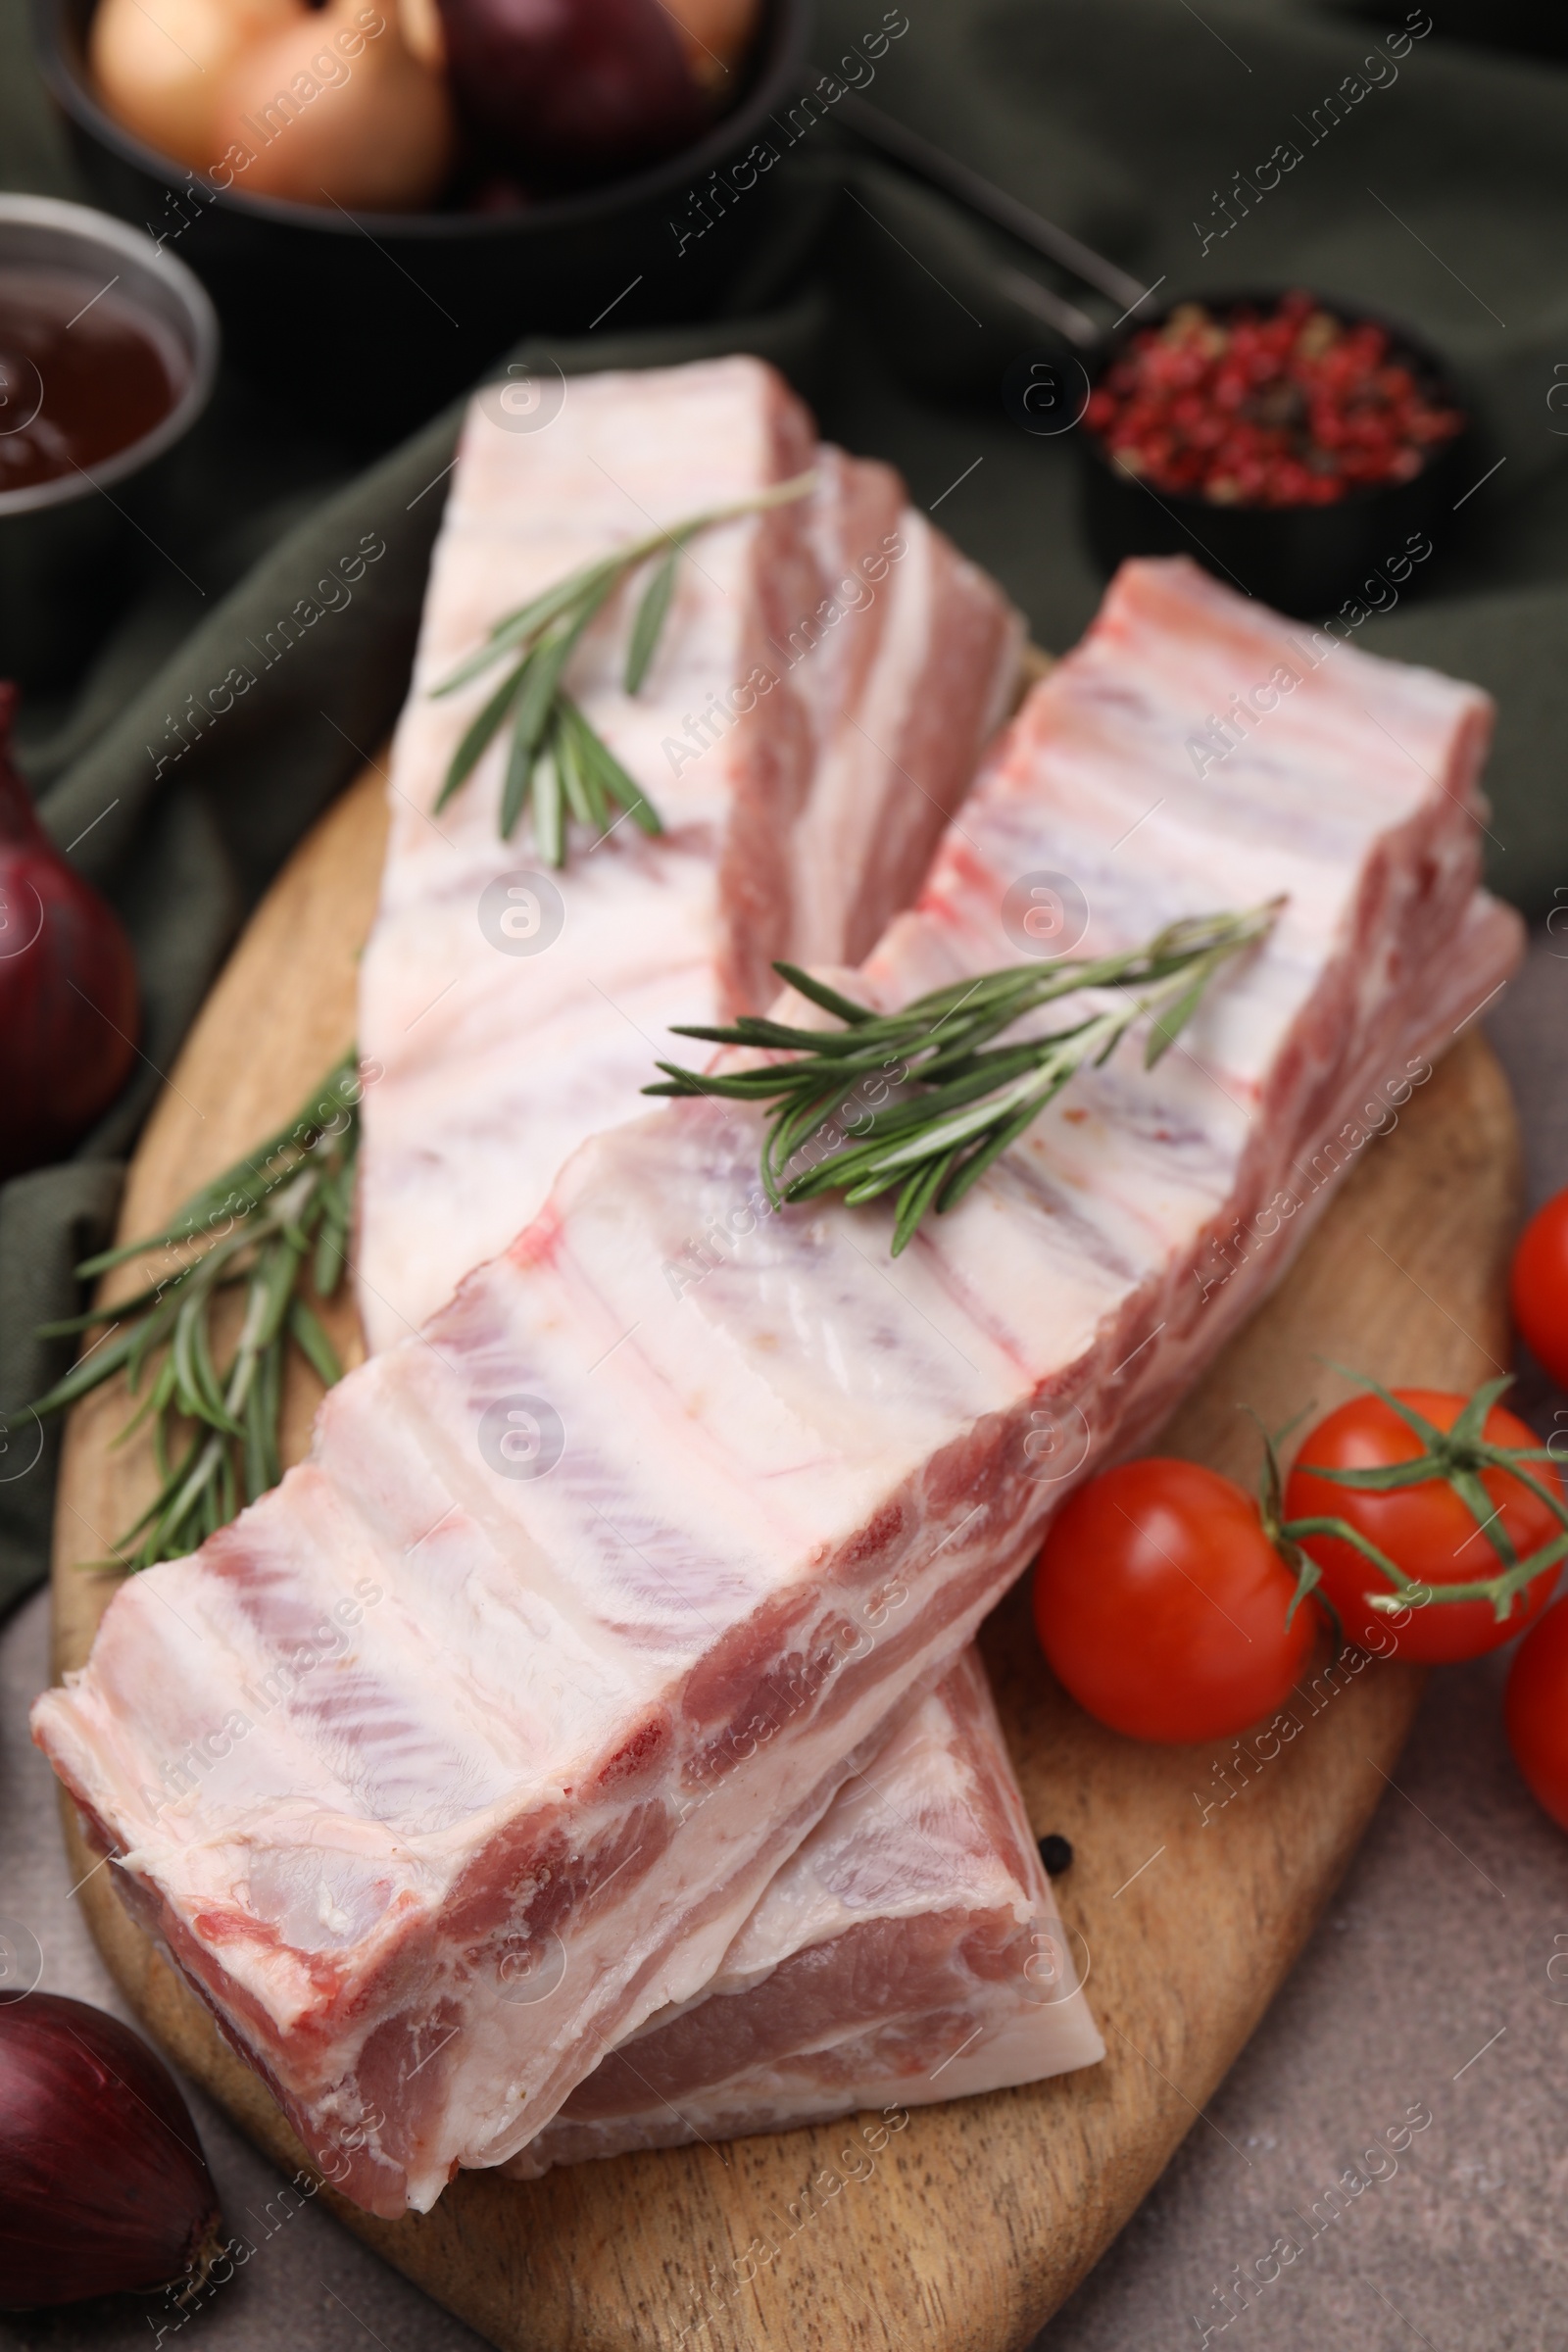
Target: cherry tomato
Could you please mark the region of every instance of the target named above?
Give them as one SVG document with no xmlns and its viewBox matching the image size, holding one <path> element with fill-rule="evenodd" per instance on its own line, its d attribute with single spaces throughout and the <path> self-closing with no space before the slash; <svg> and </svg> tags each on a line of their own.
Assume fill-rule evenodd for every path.
<svg viewBox="0 0 1568 2352">
<path fill-rule="evenodd" d="M 1546 1201 L 1528 1224 L 1516 1250 L 1512 1267 L 1510 1291 L 1513 1315 L 1520 1333 L 1542 1366 L 1561 1385 L 1568 1385 L 1568 1193 L 1567 1189 Z"/>
<path fill-rule="evenodd" d="M 1441 1478 L 1380 1494 L 1350 1489 L 1311 1476 L 1313 1466 L 1365 1469 L 1416 1458 L 1424 1448 L 1415 1434 L 1381 1398 L 1365 1394 L 1342 1405 L 1307 1435 L 1288 1480 L 1285 1495 L 1286 1518 L 1341 1517 L 1411 1577 L 1436 1587 L 1494 1577 L 1506 1565 L 1457 1494 Z M 1490 1600 L 1424 1603 L 1394 1628 L 1400 1657 L 1423 1663 L 1450 1662 L 1480 1655 L 1512 1638 L 1544 1608 L 1556 1578 L 1550 1569 L 1515 1596 L 1509 1617 L 1499 1625 Z M 1391 1620 L 1366 1604 L 1366 1593 L 1393 1591 L 1390 1581 L 1352 1546 L 1337 1539 L 1312 1536 L 1301 1544 L 1322 1571 L 1324 1594 L 1338 1612 L 1348 1641 L 1381 1649 L 1388 1646 Z M 1512 1474 L 1491 1468 L 1481 1479 L 1521 1559 L 1562 1531 L 1556 1516 Z M 1451 1427 L 1467 1399 L 1452 1394 L 1403 1388 L 1393 1393 L 1443 1431 Z M 1534 1446 L 1540 1442 L 1522 1420 L 1494 1405 L 1483 1425 L 1486 1440 L 1502 1446 Z M 1558 1484 L 1550 1464 L 1535 1463 L 1531 1471 L 1553 1494 Z"/>
<path fill-rule="evenodd" d="M 1308 1605 L 1285 1623 L 1296 1583 L 1264 1535 L 1255 1503 L 1239 1486 L 1210 1470 L 1183 1460 L 1148 1457 L 1106 1471 L 1072 1495 L 1049 1531 L 1034 1581 L 1034 1611 L 1042 1648 L 1059 1681 L 1086 1710 L 1117 1731 L 1148 1740 L 1187 1744 L 1233 1736 L 1283 1704 L 1307 1656 L 1320 1621 Z"/>
<path fill-rule="evenodd" d="M 1567 1595 L 1552 1606 L 1527 1636 L 1513 1660 L 1506 1688 L 1504 1711 L 1508 1739 L 1520 1772 L 1540 1803 L 1559 1825 L 1568 1830 L 1568 1599 Z"/>
</svg>

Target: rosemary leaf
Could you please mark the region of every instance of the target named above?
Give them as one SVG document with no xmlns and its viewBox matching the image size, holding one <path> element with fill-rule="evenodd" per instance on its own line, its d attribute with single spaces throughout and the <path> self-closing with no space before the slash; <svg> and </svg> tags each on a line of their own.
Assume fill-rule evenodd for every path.
<svg viewBox="0 0 1568 2352">
<path fill-rule="evenodd" d="M 251 1396 L 247 1400 L 247 1414 L 254 1413 L 257 1439 L 254 1474 L 258 1483 L 246 1498 L 252 1501 L 280 1480 L 279 1431 L 285 1352 L 281 1334 L 258 1356 Z"/>
<path fill-rule="evenodd" d="M 138 1344 L 138 1327 L 132 1324 L 102 1344 L 89 1355 L 80 1359 L 34 1409 L 41 1413 L 66 1408 L 122 1367 Z M 40 1336 L 55 1336 L 56 1327 L 43 1327 Z"/>
<path fill-rule="evenodd" d="M 670 603 L 682 545 L 678 541 L 654 573 L 640 601 L 627 652 L 623 683 L 627 696 L 635 696 L 640 689 L 655 653 Z"/>
<path fill-rule="evenodd" d="M 555 759 L 547 754 L 538 763 L 533 780 L 533 809 L 535 837 L 540 857 L 546 864 L 559 868 L 564 865 L 566 845 L 564 814 L 560 773 Z"/>
<path fill-rule="evenodd" d="M 896 1215 L 892 1249 L 893 1255 L 900 1254 L 916 1230 L 921 1220 L 951 1172 L 953 1158 L 950 1154 L 933 1162 L 929 1168 L 917 1174 L 903 1190 Z"/>
<path fill-rule="evenodd" d="M 265 1382 L 257 1380 L 245 1405 L 244 1420 L 243 1473 L 247 1502 L 254 1501 L 273 1484 L 268 1442 Z"/>
<path fill-rule="evenodd" d="M 510 713 L 523 682 L 527 663 L 521 663 L 512 672 L 481 709 L 463 736 L 450 763 L 435 808 L 438 813 L 470 773 Z"/>
<path fill-rule="evenodd" d="M 774 967 L 786 984 L 820 1007 L 831 1012 L 852 1027 L 873 1022 L 876 1017 L 869 1008 L 842 995 L 802 967 L 786 962 L 778 962 Z M 789 1034 L 808 1044 L 815 1041 L 815 1032 L 796 1031 Z M 694 1028 L 680 1033 L 697 1035 Z"/>
<path fill-rule="evenodd" d="M 605 578 L 612 587 L 620 563 L 612 558 L 578 569 L 527 606 L 507 616 L 493 626 L 483 646 L 432 691 L 432 699 L 443 699 L 482 672 L 503 654 L 532 642 L 548 625 L 572 609 Z"/>
<path fill-rule="evenodd" d="M 289 1238 L 281 1236 L 263 1256 L 262 1290 L 264 1304 L 254 1348 L 258 1350 L 269 1346 L 281 1327 L 301 1266 L 302 1252 Z M 236 1367 L 236 1371 L 243 1371 L 243 1359 Z"/>
<path fill-rule="evenodd" d="M 312 1268 L 312 1283 L 318 1297 L 324 1300 L 333 1296 L 340 1282 L 347 1255 L 348 1220 L 347 1203 L 343 1201 L 340 1183 L 337 1177 L 329 1177 L 323 1186 L 323 1216 L 317 1240 Z"/>
<path fill-rule="evenodd" d="M 182 1301 L 176 1291 L 132 1333 L 132 1344 L 127 1355 L 126 1366 L 127 1385 L 133 1394 L 138 1389 L 148 1355 L 172 1335 Z M 45 1399 L 37 1408 L 40 1413 L 48 1409 L 51 1400 Z M 176 1382 L 178 1378 L 178 1367 L 172 1356 Z M 87 1386 L 96 1386 L 98 1374 Z"/>
<path fill-rule="evenodd" d="M 291 1299 L 288 1314 L 288 1331 L 325 1386 L 332 1387 L 342 1378 L 342 1366 L 322 1325 L 305 1300 L 297 1296 Z"/>
<path fill-rule="evenodd" d="M 574 735 L 558 713 L 552 736 L 549 755 L 555 761 L 570 813 L 578 822 L 602 830 L 608 820 L 602 787 L 582 758 Z"/>
<path fill-rule="evenodd" d="M 122 1427 L 114 1442 L 116 1448 L 124 1446 L 140 1428 L 151 1421 L 156 1435 L 162 1432 L 162 1418 L 177 1390 L 177 1375 L 172 1353 L 165 1360 L 141 1403 L 131 1417 Z"/>
<path fill-rule="evenodd" d="M 595 616 L 608 591 L 608 582 L 594 592 L 573 616 L 570 624 L 538 644 L 525 665 L 525 684 L 519 696 L 514 720 L 514 738 L 522 740 L 530 757 L 538 750 L 553 715 L 564 667 L 591 619 Z"/>
<path fill-rule="evenodd" d="M 78 1335 L 106 1319 L 98 1310 L 88 1310 L 80 1314 L 53 1321 L 36 1327 L 36 1337 L 51 1338 Z M 156 1302 L 162 1294 L 166 1284 L 161 1281 L 150 1285 L 142 1292 L 116 1301 L 117 1318 L 123 1319 Z M 78 1266 L 74 1271 L 79 1277 L 82 1270 Z"/>
<path fill-rule="evenodd" d="M 583 567 L 494 623 L 482 644 L 431 691 L 436 698 L 455 693 L 500 661 L 521 656 L 462 735 L 435 805 L 438 811 L 468 777 L 501 728 L 510 721 L 513 731 L 501 799 L 500 835 L 508 840 L 532 796 L 537 845 L 544 861 L 560 867 L 566 859 L 566 814 L 597 827 L 600 841 L 613 828 L 608 809 L 616 804 L 650 836 L 663 830 L 655 807 L 565 694 L 565 669 L 583 633 L 616 588 L 653 555 L 663 554 L 638 604 L 625 660 L 625 692 L 638 693 L 654 657 L 671 604 L 677 564 L 689 541 L 704 529 L 805 497 L 815 484 L 812 472 L 657 530 Z"/>
<path fill-rule="evenodd" d="M 663 1078 L 643 1090 L 657 1096 L 706 1095 L 772 1104 L 761 1155 L 761 1178 L 774 1206 L 841 1192 L 849 1205 L 861 1205 L 898 1190 L 891 1250 L 900 1255 L 929 1211 L 951 1211 L 1082 1067 L 1102 1063 L 1137 1022 L 1151 1023 L 1145 1058 L 1152 1064 L 1191 1018 L 1213 977 L 1234 956 L 1266 934 L 1278 911 L 1279 903 L 1174 923 L 1143 947 L 1109 956 L 1008 967 L 930 993 L 895 1013 L 877 1014 L 792 965 L 776 964 L 780 976 L 844 1026 L 834 1032 L 745 1015 L 732 1027 L 686 1025 L 675 1032 L 712 1043 L 789 1055 L 744 1070 L 701 1074 L 662 1060 Z M 1052 1002 L 1089 989 L 1112 996 L 1113 1004 L 1085 1010 L 1067 1027 L 995 1046 L 989 1042 Z M 827 1147 L 811 1156 L 808 1149 L 819 1135 Z"/>
<path fill-rule="evenodd" d="M 167 1251 L 169 1269 L 132 1295 L 48 1328 L 57 1337 L 105 1325 L 107 1334 L 31 1408 L 41 1415 L 60 1411 L 121 1373 L 139 1401 L 116 1443 L 149 1426 L 159 1489 L 116 1548 L 132 1569 L 189 1552 L 280 1477 L 280 1421 L 285 1352 L 296 1348 L 329 1386 L 342 1371 L 320 1320 L 301 1293 L 311 1266 L 318 1296 L 325 1298 L 341 1280 L 351 1213 L 359 1129 L 357 1065 L 351 1055 L 333 1069 L 286 1127 L 190 1198 L 163 1232 L 95 1255 L 76 1269 L 81 1278 Z M 244 1296 L 240 1326 L 225 1361 L 219 1361 L 214 1310 L 238 1290 Z M 155 1358 L 158 1365 L 142 1396 L 142 1381 Z"/>
<path fill-rule="evenodd" d="M 195 1290 L 184 1298 L 175 1326 L 172 1355 L 183 1396 L 182 1402 L 187 1413 L 233 1437 L 242 1434 L 239 1426 L 227 1409 L 211 1356 L 206 1320 L 207 1297 Z"/>
<path fill-rule="evenodd" d="M 534 747 L 518 730 L 514 734 L 504 773 L 499 822 L 501 838 L 510 839 L 528 797 L 534 776 Z"/>
<path fill-rule="evenodd" d="M 1029 1102 L 1010 1122 L 1003 1125 L 965 1160 L 943 1191 L 938 1203 L 939 1211 L 945 1212 L 956 1205 L 992 1163 L 1016 1142 L 1033 1122 L 1043 1104 Z"/>
<path fill-rule="evenodd" d="M 578 753 L 598 780 L 602 791 L 624 810 L 646 835 L 654 836 L 662 833 L 662 822 L 652 803 L 601 737 L 592 729 L 576 705 L 563 699 L 566 721 L 574 733 Z"/>
<path fill-rule="evenodd" d="M 171 1460 L 168 1441 L 170 1424 L 166 1415 L 161 1412 L 153 1417 L 152 1428 L 155 1459 L 161 1490 L 167 1489 L 174 1475 Z M 121 1541 L 122 1544 L 140 1531 L 162 1506 L 161 1499 L 156 1500 Z M 116 1442 L 123 1446 L 133 1424 L 127 1424 Z"/>
</svg>

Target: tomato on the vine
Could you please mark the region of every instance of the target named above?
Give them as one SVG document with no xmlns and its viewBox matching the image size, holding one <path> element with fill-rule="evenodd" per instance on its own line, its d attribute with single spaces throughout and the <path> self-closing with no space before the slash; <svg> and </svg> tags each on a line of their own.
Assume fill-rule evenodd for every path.
<svg viewBox="0 0 1568 2352">
<path fill-rule="evenodd" d="M 1515 1250 L 1510 1281 L 1511 1305 L 1515 1322 L 1535 1357 L 1559 1385 L 1568 1385 L 1568 1189 L 1550 1198 L 1528 1223 Z"/>
<path fill-rule="evenodd" d="M 1568 1598 L 1556 1602 L 1530 1631 L 1511 1664 L 1504 1701 L 1505 1724 L 1510 1746 L 1522 1776 L 1544 1810 L 1562 1827 L 1568 1830 Z"/>
<path fill-rule="evenodd" d="M 1418 1458 L 1425 1448 L 1417 1435 L 1381 1397 L 1371 1393 L 1353 1397 L 1315 1426 L 1300 1447 L 1284 1493 L 1287 1520 L 1329 1516 L 1342 1519 L 1408 1576 L 1434 1588 L 1490 1579 L 1508 1564 L 1461 1497 L 1441 1476 L 1383 1492 L 1359 1490 L 1312 1475 L 1315 1468 L 1373 1469 Z M 1549 1568 L 1513 1596 L 1508 1615 L 1499 1623 L 1490 1599 L 1422 1602 L 1396 1623 L 1398 1655 L 1424 1664 L 1477 1657 L 1510 1639 L 1544 1610 L 1557 1576 Z M 1381 1648 L 1387 1646 L 1389 1617 L 1369 1606 L 1365 1595 L 1396 1590 L 1374 1564 L 1344 1540 L 1311 1534 L 1298 1539 L 1322 1573 L 1321 1592 L 1337 1612 L 1348 1642 Z M 1484 1467 L 1479 1479 L 1520 1560 L 1562 1533 L 1561 1523 L 1545 1502 L 1511 1470 Z M 1390 1392 L 1444 1433 L 1449 1431 L 1469 1400 L 1460 1396 L 1412 1388 Z M 1522 1421 L 1495 1403 L 1487 1414 L 1481 1432 L 1487 1444 L 1535 1448 L 1540 1441 Z M 1537 1461 L 1530 1472 L 1553 1495 L 1559 1491 L 1551 1464 Z"/>
<path fill-rule="evenodd" d="M 1297 1584 L 1264 1533 L 1255 1501 L 1229 1479 L 1184 1459 L 1145 1458 L 1110 1469 L 1073 1494 L 1049 1531 L 1034 1579 L 1034 1613 L 1042 1647 L 1058 1680 L 1086 1710 L 1114 1729 L 1146 1740 L 1185 1744 L 1231 1737 L 1282 1705 L 1304 1663 L 1321 1620 L 1308 1604 L 1287 1619 Z"/>
</svg>

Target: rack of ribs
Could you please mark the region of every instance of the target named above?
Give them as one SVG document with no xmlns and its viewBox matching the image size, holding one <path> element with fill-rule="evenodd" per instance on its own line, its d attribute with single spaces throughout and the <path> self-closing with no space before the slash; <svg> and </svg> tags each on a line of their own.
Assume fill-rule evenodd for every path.
<svg viewBox="0 0 1568 2352">
<path fill-rule="evenodd" d="M 543 430 L 510 431 L 492 393 L 471 402 L 432 567 L 412 689 L 395 737 L 389 780 L 390 830 L 379 907 L 361 969 L 359 1044 L 377 1078 L 365 1095 L 356 1269 L 361 1315 L 371 1350 L 421 1327 L 473 1266 L 501 1251 L 543 1203 L 561 1164 L 588 1134 L 639 1113 L 651 1059 L 673 1050 L 668 1026 L 764 1008 L 776 991 L 772 959 L 858 961 L 914 893 L 1016 689 L 1023 626 L 998 588 L 913 509 L 893 469 L 818 443 L 812 418 L 772 369 L 737 357 L 674 368 L 574 377 Z M 700 534 L 683 563 L 654 662 L 637 697 L 622 691 L 625 655 L 641 573 L 611 598 L 572 660 L 572 697 L 658 808 L 666 830 L 653 841 L 622 819 L 601 838 L 575 825 L 564 871 L 542 871 L 526 828 L 499 837 L 503 738 L 445 808 L 432 808 L 454 750 L 502 673 L 492 670 L 450 698 L 431 694 L 503 615 L 616 547 L 810 470 L 810 496 Z"/>
<path fill-rule="evenodd" d="M 458 2166 L 502 2164 L 535 2140 L 610 2048 L 709 1984 L 763 1890 L 853 1775 L 960 1654 L 1074 1481 L 1141 1443 L 1284 1269 L 1353 1152 L 1328 1154 L 1373 1094 L 1443 1049 L 1517 960 L 1519 923 L 1477 889 L 1478 782 L 1491 708 L 1477 690 L 1331 642 L 1319 660 L 1287 622 L 1174 560 L 1124 565 L 1085 642 L 1027 700 L 946 836 L 922 895 L 844 984 L 883 1006 L 1017 957 L 1015 893 L 1066 875 L 1083 898 L 1086 954 L 1134 945 L 1177 916 L 1285 898 L 1271 934 L 1214 984 L 1179 1046 L 1149 1071 L 1131 1049 L 1079 1077 L 961 1202 L 891 1260 L 888 1210 L 819 1202 L 765 1214 L 756 1113 L 712 1098 L 682 1102 L 590 1138 L 564 1167 L 542 1211 L 421 1329 L 349 1375 L 323 1403 L 311 1458 L 192 1558 L 144 1572 L 115 1596 L 86 1670 L 36 1705 L 34 1728 L 129 1899 L 275 2090 L 308 2144 L 373 2212 L 428 2209 Z M 1276 680 L 1276 705 L 1221 758 L 1193 754 L 1231 696 Z M 222 1751 L 172 1798 L 170 1767 Z"/>
</svg>

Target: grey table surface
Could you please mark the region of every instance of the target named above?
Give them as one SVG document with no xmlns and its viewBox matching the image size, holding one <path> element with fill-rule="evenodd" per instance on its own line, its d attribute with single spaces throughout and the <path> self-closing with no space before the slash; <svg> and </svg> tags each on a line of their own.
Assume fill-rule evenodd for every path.
<svg viewBox="0 0 1568 2352">
<path fill-rule="evenodd" d="M 1324 2346 L 1429 2346 L 1429 2352 L 1552 2352 L 1568 2343 L 1568 1984 L 1547 1974 L 1554 1953 L 1568 1952 L 1568 1840 L 1537 1810 L 1509 1765 L 1499 1715 L 1506 1652 L 1433 1676 L 1411 1743 L 1348 1874 L 1265 2021 L 1143 2208 L 1040 2339 L 1036 2352 L 1157 2352 L 1223 2342 L 1250 2352 L 1321 2352 Z M 306 2352 L 477 2352 L 478 2341 L 312 2205 L 281 2224 L 267 2211 L 278 2177 L 194 2090 L 190 2097 L 231 2225 L 251 2235 L 257 2254 L 172 2342 L 229 2352 L 287 2346 Z M 45 1986 L 127 2015 L 72 1899 L 51 1777 L 25 1735 L 25 1706 L 47 1678 L 47 1600 L 36 1594 L 0 1635 L 0 1917 L 22 1922 L 43 1946 Z M 1524 1113 L 1532 1204 L 1568 1182 L 1568 940 L 1543 936 L 1489 1025 Z M 63 2352 L 145 2352 L 157 2335 L 144 2305 L 114 2301 L 0 2321 L 0 2346 Z M 1537 1429 L 1568 1428 L 1568 1400 L 1525 1367 L 1518 1395 Z M 1429 2117 L 1402 2153 L 1365 2163 L 1365 2151 L 1410 2114 Z M 1337 2215 L 1325 2192 L 1350 2166 L 1385 2173 Z M 1269 2287 L 1256 2286 L 1254 2265 L 1283 2239 L 1294 2252 Z M 1249 2300 L 1235 2293 L 1239 2269 L 1254 2279 Z"/>
</svg>

